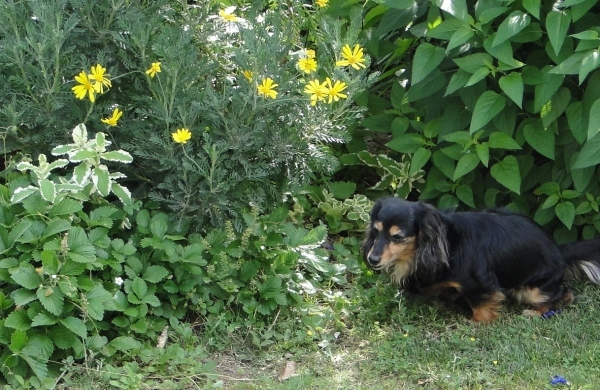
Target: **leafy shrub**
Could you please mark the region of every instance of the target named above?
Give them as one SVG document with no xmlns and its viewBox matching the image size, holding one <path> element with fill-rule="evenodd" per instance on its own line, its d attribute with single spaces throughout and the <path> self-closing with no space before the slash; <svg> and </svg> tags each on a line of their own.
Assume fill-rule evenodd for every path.
<svg viewBox="0 0 600 390">
<path fill-rule="evenodd" d="M 299 1 L 294 1 L 287 7 L 257 3 L 247 8 L 221 9 L 209 2 L 191 5 L 170 1 L 147 2 L 75 1 L 46 2 L 33 0 L 25 2 L 9 2 L 0 6 L 0 82 L 2 90 L 0 121 L 6 124 L 4 135 L 5 151 L 36 155 L 48 151 L 48 145 L 65 142 L 68 135 L 62 130 L 82 121 L 94 133 L 101 130 L 108 133 L 114 144 L 129 151 L 137 158 L 126 171 L 128 187 L 139 197 L 149 194 L 169 206 L 188 222 L 199 225 L 208 220 L 220 226 L 231 217 L 240 218 L 240 210 L 249 210 L 252 204 L 267 210 L 280 200 L 283 192 L 308 183 L 315 175 L 332 173 L 338 165 L 329 146 L 349 140 L 347 126 L 353 125 L 363 110 L 352 105 L 353 97 L 369 85 L 365 67 L 336 65 L 336 60 L 342 60 L 342 46 L 359 44 L 354 33 L 341 37 L 342 24 Z M 97 67 L 102 67 L 103 83 L 86 95 L 84 70 Z M 187 131 L 191 139 L 181 140 L 181 146 L 171 139 L 176 130 Z M 316 79 L 320 95 L 304 91 Z M 360 21 L 356 20 L 352 28 L 357 31 Z M 73 92 L 82 100 L 74 102 Z M 80 77 L 74 87 L 71 80 Z M 263 85 L 269 79 L 272 86 Z"/>
<path fill-rule="evenodd" d="M 561 241 L 594 237 L 600 227 L 597 206 L 599 191 L 597 176 L 598 154 L 598 86 L 599 8 L 594 0 L 566 2 L 553 4 L 536 1 L 505 2 L 490 0 L 472 4 L 466 1 L 438 2 L 401 1 L 368 3 L 364 15 L 365 36 L 370 38 L 366 45 L 382 75 L 372 93 L 361 103 L 369 107 L 370 116 L 362 121 L 368 132 L 356 132 L 351 151 L 368 150 L 375 153 L 384 152 L 397 161 L 401 155 L 410 156 L 410 172 L 426 171 L 425 182 L 416 184 L 410 196 L 434 202 L 445 208 L 468 207 L 491 207 L 501 204 L 531 215 L 540 223 L 549 227 Z M 361 163 L 351 155 L 342 158 L 348 164 Z M 404 186 L 395 189 L 400 196 L 409 195 Z M 355 11 L 341 7 L 336 11 L 344 15 Z M 368 144 L 359 139 L 366 134 L 374 141 Z M 376 192 L 381 193 L 384 186 L 375 186 Z"/>
</svg>

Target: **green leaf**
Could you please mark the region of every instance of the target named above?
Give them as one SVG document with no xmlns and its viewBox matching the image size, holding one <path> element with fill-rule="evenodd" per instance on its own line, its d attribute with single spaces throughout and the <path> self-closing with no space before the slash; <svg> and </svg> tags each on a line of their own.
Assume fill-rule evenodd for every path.
<svg viewBox="0 0 600 390">
<path fill-rule="evenodd" d="M 458 19 L 466 23 L 470 22 L 469 21 L 469 16 L 467 8 L 467 4 L 466 0 L 445 0 L 438 6 L 443 10 Z"/>
<path fill-rule="evenodd" d="M 441 151 L 437 149 L 437 151 L 433 153 L 432 158 L 434 164 L 444 175 L 450 179 L 453 179 L 455 170 L 455 160 L 449 157 Z"/>
<path fill-rule="evenodd" d="M 169 222 L 167 214 L 160 213 L 153 216 L 150 223 L 150 229 L 153 235 L 159 239 L 163 239 L 167 231 Z"/>
<path fill-rule="evenodd" d="M 510 99 L 516 103 L 518 107 L 522 108 L 523 93 L 524 89 L 523 80 L 521 74 L 517 72 L 513 72 L 506 76 L 502 76 L 499 80 L 499 85 L 502 90 Z"/>
<path fill-rule="evenodd" d="M 429 149 L 421 148 L 414 153 L 412 157 L 409 171 L 409 175 L 413 175 L 419 171 L 429 160 L 432 154 L 432 153 Z"/>
<path fill-rule="evenodd" d="M 325 239 L 327 235 L 327 228 L 322 225 L 314 228 L 309 231 L 307 235 L 300 240 L 299 245 L 317 245 L 322 243 Z"/>
<path fill-rule="evenodd" d="M 485 167 L 488 167 L 490 154 L 489 153 L 489 146 L 487 142 L 486 142 L 479 144 L 475 145 L 476 152 L 480 160 Z"/>
<path fill-rule="evenodd" d="M 504 109 L 506 102 L 505 98 L 493 91 L 484 91 L 478 99 L 475 105 L 471 122 L 470 129 L 471 134 L 482 128 L 488 123 L 499 113 Z"/>
<path fill-rule="evenodd" d="M 544 106 L 541 111 L 540 114 L 544 128 L 547 128 L 555 121 L 561 116 L 567 107 L 571 99 L 571 95 L 569 89 L 565 87 L 561 87 L 557 93 L 553 96 L 549 103 Z"/>
<path fill-rule="evenodd" d="M 575 207 L 572 202 L 566 201 L 560 203 L 556 205 L 555 210 L 556 215 L 561 222 L 568 228 L 566 229 L 571 229 L 575 216 Z"/>
<path fill-rule="evenodd" d="M 274 297 L 282 291 L 282 278 L 275 276 L 269 276 L 264 283 L 259 285 L 259 291 L 261 299 L 268 299 Z"/>
<path fill-rule="evenodd" d="M 493 60 L 492 56 L 486 53 L 476 53 L 467 56 L 453 59 L 453 60 L 461 70 L 471 74 L 475 72 L 482 67 L 486 66 L 489 68 L 493 68 Z"/>
<path fill-rule="evenodd" d="M 251 280 L 257 273 L 260 268 L 260 263 L 254 260 L 244 262 L 240 268 L 239 277 L 242 282 L 247 282 Z"/>
<path fill-rule="evenodd" d="M 110 192 L 111 186 L 111 181 L 109 177 L 109 173 L 107 167 L 103 165 L 99 165 L 94 168 L 91 178 L 99 193 L 104 197 L 108 196 Z"/>
<path fill-rule="evenodd" d="M 585 142 L 582 148 L 571 169 L 579 169 L 588 167 L 600 164 L 600 136 L 597 136 Z"/>
<path fill-rule="evenodd" d="M 587 139 L 590 140 L 600 132 L 600 99 L 597 99 L 592 105 L 590 109 L 588 127 L 587 135 Z"/>
<path fill-rule="evenodd" d="M 477 83 L 485 78 L 492 71 L 487 67 L 483 67 L 479 69 L 474 73 L 473 73 L 465 85 L 465 87 L 468 87 Z"/>
<path fill-rule="evenodd" d="M 10 352 L 11 350 L 14 354 L 19 353 L 22 349 L 27 343 L 28 339 L 27 335 L 24 330 L 17 329 L 11 336 L 11 341 L 9 346 Z"/>
<path fill-rule="evenodd" d="M 51 314 L 44 312 L 39 312 L 33 319 L 31 325 L 32 327 L 41 326 L 47 326 L 56 324 L 58 322 L 58 318 L 55 316 Z"/>
<path fill-rule="evenodd" d="M 85 339 L 87 335 L 87 329 L 84 323 L 81 319 L 74 317 L 70 316 L 60 320 L 61 324 L 81 338 Z"/>
<path fill-rule="evenodd" d="M 18 268 L 11 273 L 11 278 L 18 284 L 23 287 L 27 289 L 33 289 L 37 288 L 41 283 L 41 278 L 34 268 L 34 267 L 28 264 L 21 264 Z"/>
<path fill-rule="evenodd" d="M 391 141 L 387 143 L 386 142 L 386 146 L 393 150 L 403 153 L 414 153 L 425 145 L 426 141 L 422 135 L 418 134 L 411 133 L 407 133 L 400 136 L 396 137 Z"/>
<path fill-rule="evenodd" d="M 566 110 L 566 114 L 568 122 L 569 127 L 574 137 L 579 144 L 583 144 L 587 137 L 587 126 L 584 125 L 583 117 L 582 102 L 578 101 L 569 104 Z"/>
<path fill-rule="evenodd" d="M 53 205 L 48 212 L 48 216 L 51 218 L 55 216 L 64 215 L 70 215 L 82 210 L 83 206 L 81 202 L 70 198 L 64 198 L 58 203 Z"/>
<path fill-rule="evenodd" d="M 472 74 L 465 71 L 461 69 L 457 69 L 459 70 L 453 74 L 448 85 L 444 96 L 447 96 L 465 86 L 465 84 L 469 81 L 472 76 Z"/>
<path fill-rule="evenodd" d="M 60 289 L 57 286 L 53 287 L 47 286 L 49 287 L 42 287 L 38 288 L 36 294 L 43 307 L 48 311 L 53 314 L 59 316 L 62 312 L 64 305 L 64 295 Z"/>
<path fill-rule="evenodd" d="M 530 21 L 529 15 L 524 13 L 520 11 L 514 11 L 502 22 L 498 28 L 497 33 L 491 46 L 496 46 L 504 42 L 520 32 L 522 30 L 529 25 Z"/>
<path fill-rule="evenodd" d="M 416 50 L 413 59 L 413 67 L 412 72 L 411 85 L 414 85 L 425 79 L 445 58 L 445 53 L 444 49 L 425 42 L 420 44 Z"/>
<path fill-rule="evenodd" d="M 115 338 L 105 345 L 102 352 L 108 356 L 112 356 L 116 351 L 125 352 L 130 351 L 130 350 L 139 348 L 141 347 L 141 343 L 133 338 L 128 336 L 120 336 Z"/>
<path fill-rule="evenodd" d="M 522 4 L 526 11 L 530 14 L 534 16 L 538 19 L 540 18 L 540 12 L 541 0 L 523 0 Z"/>
<path fill-rule="evenodd" d="M 461 177 L 470 172 L 477 167 L 480 161 L 478 155 L 475 153 L 467 153 L 462 156 L 459 160 L 456 166 L 456 169 L 453 176 L 453 181 L 457 180 Z"/>
<path fill-rule="evenodd" d="M 146 283 L 142 278 L 136 277 L 133 282 L 132 285 L 132 290 L 140 300 L 145 296 L 148 290 L 147 284 Z"/>
<path fill-rule="evenodd" d="M 147 268 L 142 276 L 143 279 L 149 282 L 153 283 L 157 283 L 164 279 L 164 278 L 168 276 L 169 272 L 166 268 L 158 265 L 152 265 Z"/>
<path fill-rule="evenodd" d="M 447 46 L 446 51 L 449 51 L 461 45 L 467 41 L 474 36 L 474 32 L 469 26 L 464 26 L 455 31 L 449 41 Z"/>
<path fill-rule="evenodd" d="M 465 204 L 473 208 L 476 208 L 473 196 L 473 192 L 471 186 L 467 185 L 460 185 L 456 190 L 456 195 L 460 201 L 461 201 Z"/>
<path fill-rule="evenodd" d="M 96 250 L 89 240 L 84 230 L 81 227 L 77 226 L 69 229 L 69 235 L 67 239 L 67 243 L 69 248 L 68 257 L 75 262 L 84 263 L 88 263 L 96 261 Z"/>
<path fill-rule="evenodd" d="M 497 149 L 516 150 L 521 149 L 518 143 L 511 137 L 508 134 L 500 132 L 495 132 L 490 134 L 488 142 L 488 147 L 493 149 Z"/>
<path fill-rule="evenodd" d="M 534 112 L 536 113 L 540 112 L 542 108 L 554 95 L 562 85 L 564 75 L 558 74 L 553 74 L 549 73 L 549 67 L 543 68 L 543 82 L 535 86 L 534 94 Z"/>
<path fill-rule="evenodd" d="M 539 153 L 553 160 L 555 157 L 555 135 L 550 129 L 546 129 L 538 122 L 533 123 L 529 123 L 523 127 L 523 135 L 527 143 Z"/>
<path fill-rule="evenodd" d="M 23 288 L 21 288 L 12 292 L 10 296 L 13 299 L 16 306 L 24 306 L 28 303 L 32 301 L 37 300 L 36 292 L 35 291 Z"/>
<path fill-rule="evenodd" d="M 514 192 L 520 194 L 521 179 L 518 161 L 515 156 L 508 155 L 501 161 L 492 166 L 490 172 L 493 178 L 505 187 Z"/>
<path fill-rule="evenodd" d="M 570 12 L 565 11 L 561 11 L 553 10 L 548 13 L 546 20 L 546 30 L 548 34 L 549 39 L 552 46 L 556 55 L 558 55 L 566 37 L 571 20 Z"/>
<path fill-rule="evenodd" d="M 11 203 L 15 204 L 21 202 L 26 198 L 33 194 L 40 191 L 37 187 L 29 186 L 25 187 L 21 187 L 16 189 L 11 197 Z"/>
<path fill-rule="evenodd" d="M 581 85 L 587 76 L 590 72 L 596 69 L 600 66 L 600 53 L 598 49 L 592 50 L 586 54 L 581 63 L 579 74 L 579 84 Z"/>
</svg>

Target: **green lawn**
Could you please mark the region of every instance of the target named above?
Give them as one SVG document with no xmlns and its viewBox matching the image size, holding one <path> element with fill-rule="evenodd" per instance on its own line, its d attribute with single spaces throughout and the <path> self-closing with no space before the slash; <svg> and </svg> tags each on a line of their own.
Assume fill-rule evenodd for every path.
<svg viewBox="0 0 600 390">
<path fill-rule="evenodd" d="M 280 383 L 276 379 L 278 369 L 285 365 L 285 352 L 275 347 L 256 355 L 245 353 L 240 357 L 233 348 L 230 353 L 215 357 L 224 387 L 230 389 L 449 389 L 548 389 L 562 387 L 549 384 L 553 375 L 560 375 L 569 381 L 572 389 L 597 389 L 600 383 L 600 290 L 597 286 L 581 286 L 576 289 L 578 301 L 559 315 L 547 320 L 527 318 L 519 314 L 523 307 L 508 306 L 499 320 L 491 325 L 475 326 L 470 324 L 460 315 L 404 300 L 386 317 L 375 323 L 363 323 L 342 333 L 337 341 L 324 348 L 297 350 L 287 358 L 296 362 L 298 375 Z"/>
</svg>

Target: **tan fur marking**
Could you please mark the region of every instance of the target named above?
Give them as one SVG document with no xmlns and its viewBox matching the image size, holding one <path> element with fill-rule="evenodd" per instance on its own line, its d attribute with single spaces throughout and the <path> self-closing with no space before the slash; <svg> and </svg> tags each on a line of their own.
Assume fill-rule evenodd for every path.
<svg viewBox="0 0 600 390">
<path fill-rule="evenodd" d="M 538 287 L 523 287 L 519 289 L 512 292 L 516 300 L 521 303 L 525 303 L 535 305 L 540 305 L 547 302 L 549 299 L 549 297 L 541 292 Z"/>
<path fill-rule="evenodd" d="M 381 231 L 383 230 L 383 226 L 382 222 L 381 222 L 378 221 L 373 223 L 373 228 L 377 231 Z"/>
<path fill-rule="evenodd" d="M 416 250 L 417 250 L 414 237 L 408 237 L 403 243 L 396 243 L 390 242 L 387 248 L 383 251 L 379 267 L 390 275 L 393 282 L 397 284 L 401 284 L 404 278 L 409 275 L 412 271 L 415 259 Z"/>
<path fill-rule="evenodd" d="M 392 236 L 397 234 L 402 233 L 402 229 L 395 225 L 393 225 L 389 230 L 389 234 Z"/>
<path fill-rule="evenodd" d="M 472 321 L 478 323 L 489 323 L 493 321 L 498 318 L 499 314 L 498 313 L 501 307 L 501 302 L 504 300 L 505 296 L 503 293 L 497 291 L 491 294 L 487 301 L 475 308 L 473 308 L 473 316 Z"/>
</svg>

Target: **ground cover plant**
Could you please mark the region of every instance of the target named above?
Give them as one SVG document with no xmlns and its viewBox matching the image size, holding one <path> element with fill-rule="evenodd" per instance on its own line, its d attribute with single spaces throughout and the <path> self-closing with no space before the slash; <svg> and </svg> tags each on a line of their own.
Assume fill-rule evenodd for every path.
<svg viewBox="0 0 600 390">
<path fill-rule="evenodd" d="M 390 194 L 429 201 L 441 207 L 464 208 L 504 205 L 533 216 L 562 242 L 598 234 L 597 133 L 598 4 L 590 0 L 567 1 L 551 5 L 536 1 L 360 1 L 356 0 L 276 1 L 145 1 L 30 0 L 0 2 L 0 134 L 3 143 L 0 206 L 0 382 L 7 388 L 237 388 L 545 388 L 553 375 L 563 375 L 576 388 L 593 388 L 600 378 L 596 365 L 599 290 L 577 285 L 580 301 L 560 315 L 545 321 L 520 317 L 520 308 L 509 307 L 500 321 L 486 327 L 472 327 L 455 314 L 406 300 L 383 276 L 369 272 L 360 261 L 360 245 L 373 198 Z M 290 361 L 296 361 L 296 370 L 278 372 Z"/>
</svg>

